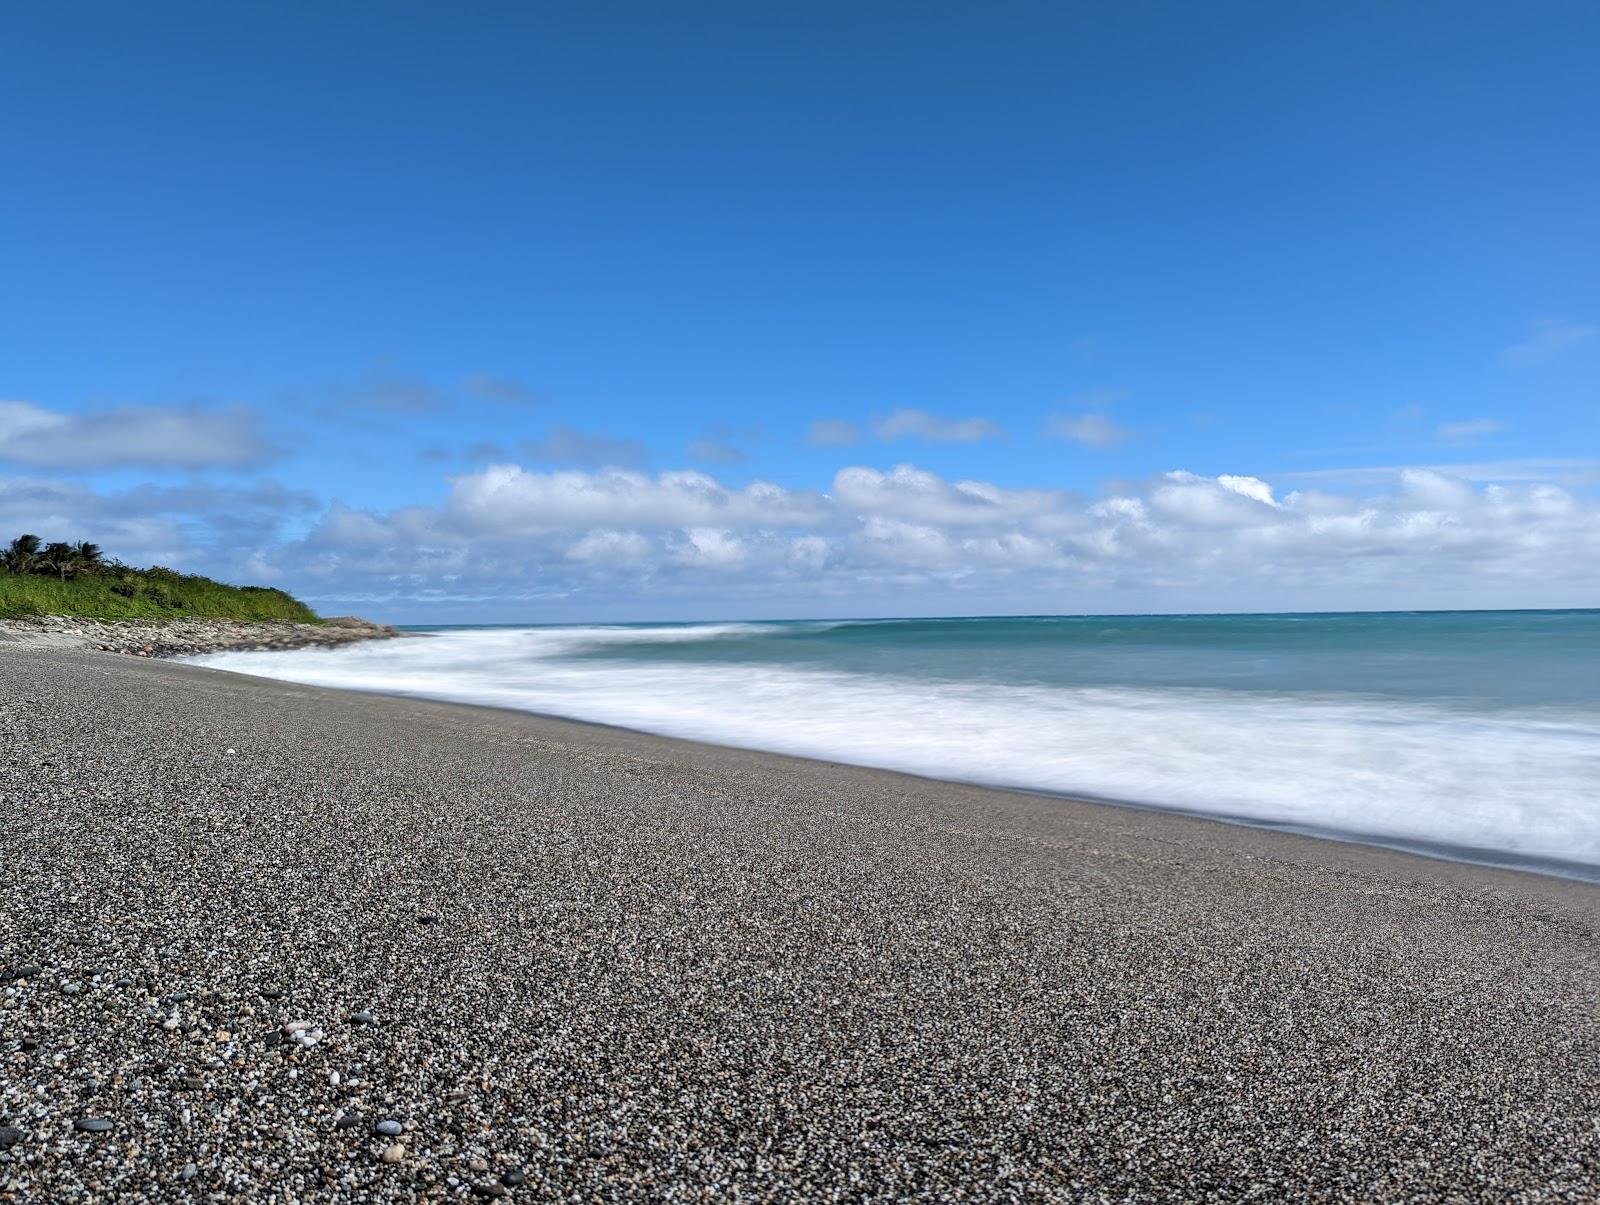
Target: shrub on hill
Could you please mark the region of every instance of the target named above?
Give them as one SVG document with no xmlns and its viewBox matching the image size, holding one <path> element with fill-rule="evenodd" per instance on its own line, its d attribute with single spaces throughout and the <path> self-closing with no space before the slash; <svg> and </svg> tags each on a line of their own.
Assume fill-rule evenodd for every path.
<svg viewBox="0 0 1600 1205">
<path fill-rule="evenodd" d="M 101 619 L 173 619 L 183 617 L 320 622 L 313 611 L 284 591 L 258 586 L 234 586 L 160 566 L 141 569 L 107 558 L 95 543 L 44 543 L 36 535 L 26 534 L 13 539 L 0 554 L 0 619 L 56 615 Z"/>
</svg>

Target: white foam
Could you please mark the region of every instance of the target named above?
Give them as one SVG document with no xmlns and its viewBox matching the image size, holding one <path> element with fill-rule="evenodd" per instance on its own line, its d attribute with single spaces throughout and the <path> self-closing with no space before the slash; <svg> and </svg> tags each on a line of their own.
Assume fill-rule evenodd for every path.
<svg viewBox="0 0 1600 1205">
<path fill-rule="evenodd" d="M 212 666 L 306 683 L 518 708 L 678 736 L 956 779 L 1150 804 L 1390 840 L 1458 846 L 1600 865 L 1596 788 L 1600 782 L 1600 716 L 1584 711 L 1493 712 L 1352 696 L 1290 696 L 1203 689 L 1076 688 L 924 682 L 788 667 L 566 659 L 573 651 L 654 640 L 703 639 L 714 631 L 738 633 L 745 625 L 684 628 L 594 628 L 481 630 L 326 650 L 215 655 L 196 659 Z"/>
</svg>

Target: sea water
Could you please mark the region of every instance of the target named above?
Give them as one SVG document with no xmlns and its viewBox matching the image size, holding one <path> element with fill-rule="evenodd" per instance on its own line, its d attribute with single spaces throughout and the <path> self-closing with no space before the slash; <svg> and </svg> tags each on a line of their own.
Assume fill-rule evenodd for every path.
<svg viewBox="0 0 1600 1205">
<path fill-rule="evenodd" d="M 1198 813 L 1465 858 L 1600 878 L 1600 611 L 964 618 L 805 622 L 425 628 L 429 638 L 366 643 L 336 649 L 211 655 L 203 664 L 300 682 L 515 708 L 678 736 L 966 781 Z"/>
</svg>

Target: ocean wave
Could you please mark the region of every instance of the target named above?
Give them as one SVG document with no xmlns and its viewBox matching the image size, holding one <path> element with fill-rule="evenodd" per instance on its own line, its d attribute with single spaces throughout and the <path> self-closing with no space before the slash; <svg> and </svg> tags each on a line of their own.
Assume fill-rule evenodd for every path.
<svg viewBox="0 0 1600 1205">
<path fill-rule="evenodd" d="M 763 625 L 478 630 L 318 651 L 221 654 L 197 660 L 221 668 L 308 683 L 522 709 L 670 735 L 974 782 L 1171 808 L 1375 840 L 1496 851 L 1517 857 L 1600 865 L 1593 785 L 1600 780 L 1600 717 L 1591 709 L 1550 707 L 1485 710 L 1374 696 L 1285 694 L 1205 688 L 1084 687 L 928 680 L 780 665 L 684 664 L 573 657 L 574 652 L 628 644 L 747 635 Z"/>
</svg>

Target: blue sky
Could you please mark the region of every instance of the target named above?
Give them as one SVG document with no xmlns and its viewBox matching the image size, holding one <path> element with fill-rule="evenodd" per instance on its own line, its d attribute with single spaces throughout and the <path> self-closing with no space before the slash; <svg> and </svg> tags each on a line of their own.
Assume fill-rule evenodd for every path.
<svg viewBox="0 0 1600 1205">
<path fill-rule="evenodd" d="M 472 4 L 208 5 L 10 5 L 0 16 L 0 263 L 0 522 L 99 541 L 124 556 L 289 586 L 323 606 L 404 620 L 1586 604 L 1600 602 L 1600 151 L 1600 10 L 1591 4 Z"/>
</svg>

